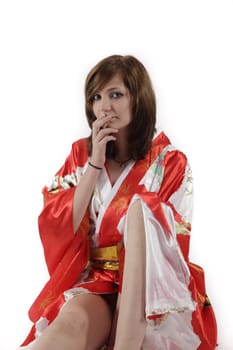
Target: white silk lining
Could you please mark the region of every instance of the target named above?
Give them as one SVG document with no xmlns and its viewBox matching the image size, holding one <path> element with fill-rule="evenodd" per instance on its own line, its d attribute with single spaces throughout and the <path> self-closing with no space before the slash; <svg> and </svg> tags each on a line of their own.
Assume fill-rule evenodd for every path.
<svg viewBox="0 0 233 350">
<path fill-rule="evenodd" d="M 192 318 L 192 311 L 186 311 L 182 313 L 169 313 L 164 322 L 156 329 L 155 329 L 148 325 L 146 331 L 143 343 L 142 350 L 197 350 L 201 342 L 198 336 L 194 333 L 191 322 Z"/>
<path fill-rule="evenodd" d="M 131 205 L 135 200 L 140 199 L 142 207 L 144 219 L 146 244 L 146 268 L 145 277 L 146 281 L 145 310 L 146 317 L 155 314 L 163 314 L 162 322 L 147 320 L 147 328 L 142 350 L 151 350 L 152 348 L 158 350 L 192 350 L 197 349 L 200 344 L 200 339 L 194 332 L 191 324 L 192 314 L 196 307 L 195 303 L 192 299 L 188 287 L 190 275 L 189 271 L 179 247 L 175 234 L 174 218 L 171 209 L 162 203 L 163 210 L 172 231 L 172 235 L 167 234 L 161 225 L 145 202 L 137 195 L 132 198 Z M 123 230 L 124 239 L 127 255 L 127 215 L 120 223 L 118 228 Z"/>
</svg>

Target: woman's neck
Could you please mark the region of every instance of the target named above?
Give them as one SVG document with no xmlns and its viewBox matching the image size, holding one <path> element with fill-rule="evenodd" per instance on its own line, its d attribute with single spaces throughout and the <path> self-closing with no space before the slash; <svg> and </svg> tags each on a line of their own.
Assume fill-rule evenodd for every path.
<svg viewBox="0 0 233 350">
<path fill-rule="evenodd" d="M 113 159 L 123 162 L 130 159 L 129 153 L 128 152 L 128 148 L 126 135 L 122 135 L 126 133 L 123 133 L 119 132 L 117 136 L 116 145 L 116 150 L 117 152 L 114 158 Z"/>
</svg>

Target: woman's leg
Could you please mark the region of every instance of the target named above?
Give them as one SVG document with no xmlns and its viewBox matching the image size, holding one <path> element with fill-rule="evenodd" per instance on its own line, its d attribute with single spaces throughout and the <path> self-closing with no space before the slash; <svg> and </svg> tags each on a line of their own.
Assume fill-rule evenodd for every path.
<svg viewBox="0 0 233 350">
<path fill-rule="evenodd" d="M 145 312 L 145 249 L 145 232 L 144 221 L 141 204 L 139 200 L 136 200 L 129 209 L 127 225 L 127 236 L 124 268 L 122 292 L 120 297 L 118 318 L 114 350 L 137 350 L 141 349 L 142 344 L 145 332 L 146 323 L 144 314 Z"/>
<path fill-rule="evenodd" d="M 95 350 L 104 344 L 108 337 L 111 327 L 112 315 L 109 307 L 105 300 L 101 296 L 90 294 L 81 294 L 67 302 L 57 317 L 38 339 L 32 349 L 35 350 L 43 350 L 47 349 L 52 350 Z"/>
</svg>

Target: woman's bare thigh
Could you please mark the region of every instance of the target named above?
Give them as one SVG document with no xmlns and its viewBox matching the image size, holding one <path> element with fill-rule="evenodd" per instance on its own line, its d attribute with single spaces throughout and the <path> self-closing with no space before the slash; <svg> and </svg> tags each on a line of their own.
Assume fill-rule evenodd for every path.
<svg viewBox="0 0 233 350">
<path fill-rule="evenodd" d="M 112 319 L 112 312 L 107 302 L 100 295 L 92 294 L 80 294 L 72 299 L 66 303 L 62 309 L 58 318 L 64 318 L 69 319 L 77 325 L 77 333 L 81 328 L 82 336 L 87 336 L 87 349 L 97 349 L 106 342 L 109 335 L 111 329 Z M 80 334 L 76 337 L 79 338 Z"/>
</svg>

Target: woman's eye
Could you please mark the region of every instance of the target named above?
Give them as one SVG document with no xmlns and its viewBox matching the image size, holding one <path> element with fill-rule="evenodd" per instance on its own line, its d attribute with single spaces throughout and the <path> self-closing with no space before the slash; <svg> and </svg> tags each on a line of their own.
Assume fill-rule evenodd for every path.
<svg viewBox="0 0 233 350">
<path fill-rule="evenodd" d="M 94 101 L 92 102 L 100 100 L 100 98 L 101 98 L 99 94 L 95 94 L 97 95 L 94 95 L 92 100 Z"/>
<path fill-rule="evenodd" d="M 115 99 L 120 97 L 124 95 L 123 94 L 119 92 L 115 92 L 111 94 L 111 98 L 114 98 Z"/>
</svg>

